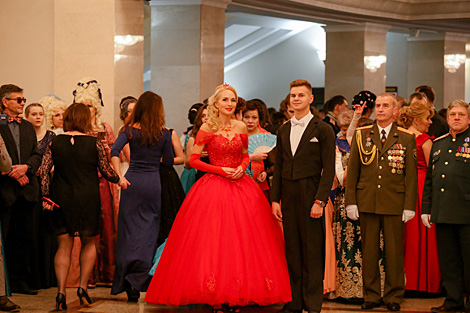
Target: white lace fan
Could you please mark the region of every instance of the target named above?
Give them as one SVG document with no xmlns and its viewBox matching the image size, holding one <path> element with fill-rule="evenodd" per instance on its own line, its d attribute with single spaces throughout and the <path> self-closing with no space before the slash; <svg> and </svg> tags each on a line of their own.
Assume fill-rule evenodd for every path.
<svg viewBox="0 0 470 313">
<path fill-rule="evenodd" d="M 268 133 L 259 133 L 251 136 L 249 136 L 249 143 L 248 150 L 249 154 L 256 153 L 254 152 L 269 153 L 276 145 L 277 139 L 276 135 L 275 135 Z"/>
</svg>

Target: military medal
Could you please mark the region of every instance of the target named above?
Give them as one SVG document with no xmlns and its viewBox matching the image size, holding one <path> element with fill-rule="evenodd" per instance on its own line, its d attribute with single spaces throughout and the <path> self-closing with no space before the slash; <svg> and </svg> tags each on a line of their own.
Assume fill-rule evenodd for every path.
<svg viewBox="0 0 470 313">
<path fill-rule="evenodd" d="M 463 140 L 466 142 L 462 145 L 466 148 L 468 148 L 469 147 L 470 137 L 467 137 Z"/>
<path fill-rule="evenodd" d="M 392 173 L 396 173 L 396 171 L 394 167 L 391 171 Z"/>
<path fill-rule="evenodd" d="M 365 147 L 369 148 L 369 146 L 370 148 L 372 144 L 371 141 L 371 137 L 370 139 L 369 135 L 367 135 Z"/>
</svg>

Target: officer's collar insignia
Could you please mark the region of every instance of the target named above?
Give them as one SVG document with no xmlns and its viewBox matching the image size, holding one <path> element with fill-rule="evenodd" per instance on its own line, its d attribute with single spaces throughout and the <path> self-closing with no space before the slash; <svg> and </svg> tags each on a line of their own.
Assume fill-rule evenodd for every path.
<svg viewBox="0 0 470 313">
<path fill-rule="evenodd" d="M 462 145 L 467 148 L 468 146 L 469 148 L 470 137 L 467 137 L 463 140 L 466 142 Z"/>
</svg>

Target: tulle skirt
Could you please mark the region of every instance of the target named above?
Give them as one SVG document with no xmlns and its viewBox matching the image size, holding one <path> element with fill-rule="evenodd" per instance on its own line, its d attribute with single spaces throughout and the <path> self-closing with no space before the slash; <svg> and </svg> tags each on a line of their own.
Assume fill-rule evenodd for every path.
<svg viewBox="0 0 470 313">
<path fill-rule="evenodd" d="M 175 221 L 154 276 L 148 289 L 145 300 L 154 304 L 179 305 L 202 303 L 213 305 L 224 303 L 232 305 L 244 305 L 255 304 L 266 305 L 289 302 L 291 298 L 290 284 L 285 256 L 283 235 L 280 227 L 271 214 L 271 208 L 266 198 L 254 181 L 246 175 L 237 181 L 233 181 L 214 174 L 207 174 L 192 187 L 182 206 Z"/>
</svg>

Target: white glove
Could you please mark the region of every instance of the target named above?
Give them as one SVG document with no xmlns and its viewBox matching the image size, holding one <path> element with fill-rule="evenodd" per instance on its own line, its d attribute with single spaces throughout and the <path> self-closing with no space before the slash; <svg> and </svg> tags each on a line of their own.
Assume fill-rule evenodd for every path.
<svg viewBox="0 0 470 313">
<path fill-rule="evenodd" d="M 421 214 L 421 219 L 423 223 L 427 228 L 431 228 L 432 227 L 431 225 L 432 223 L 430 221 L 431 215 L 429 214 Z"/>
<path fill-rule="evenodd" d="M 346 208 L 348 218 L 352 220 L 358 220 L 359 216 L 358 208 L 357 205 L 347 205 Z"/>
<path fill-rule="evenodd" d="M 402 216 L 402 220 L 405 224 L 406 223 L 412 219 L 415 215 L 415 211 L 409 210 L 404 210 Z"/>
</svg>

